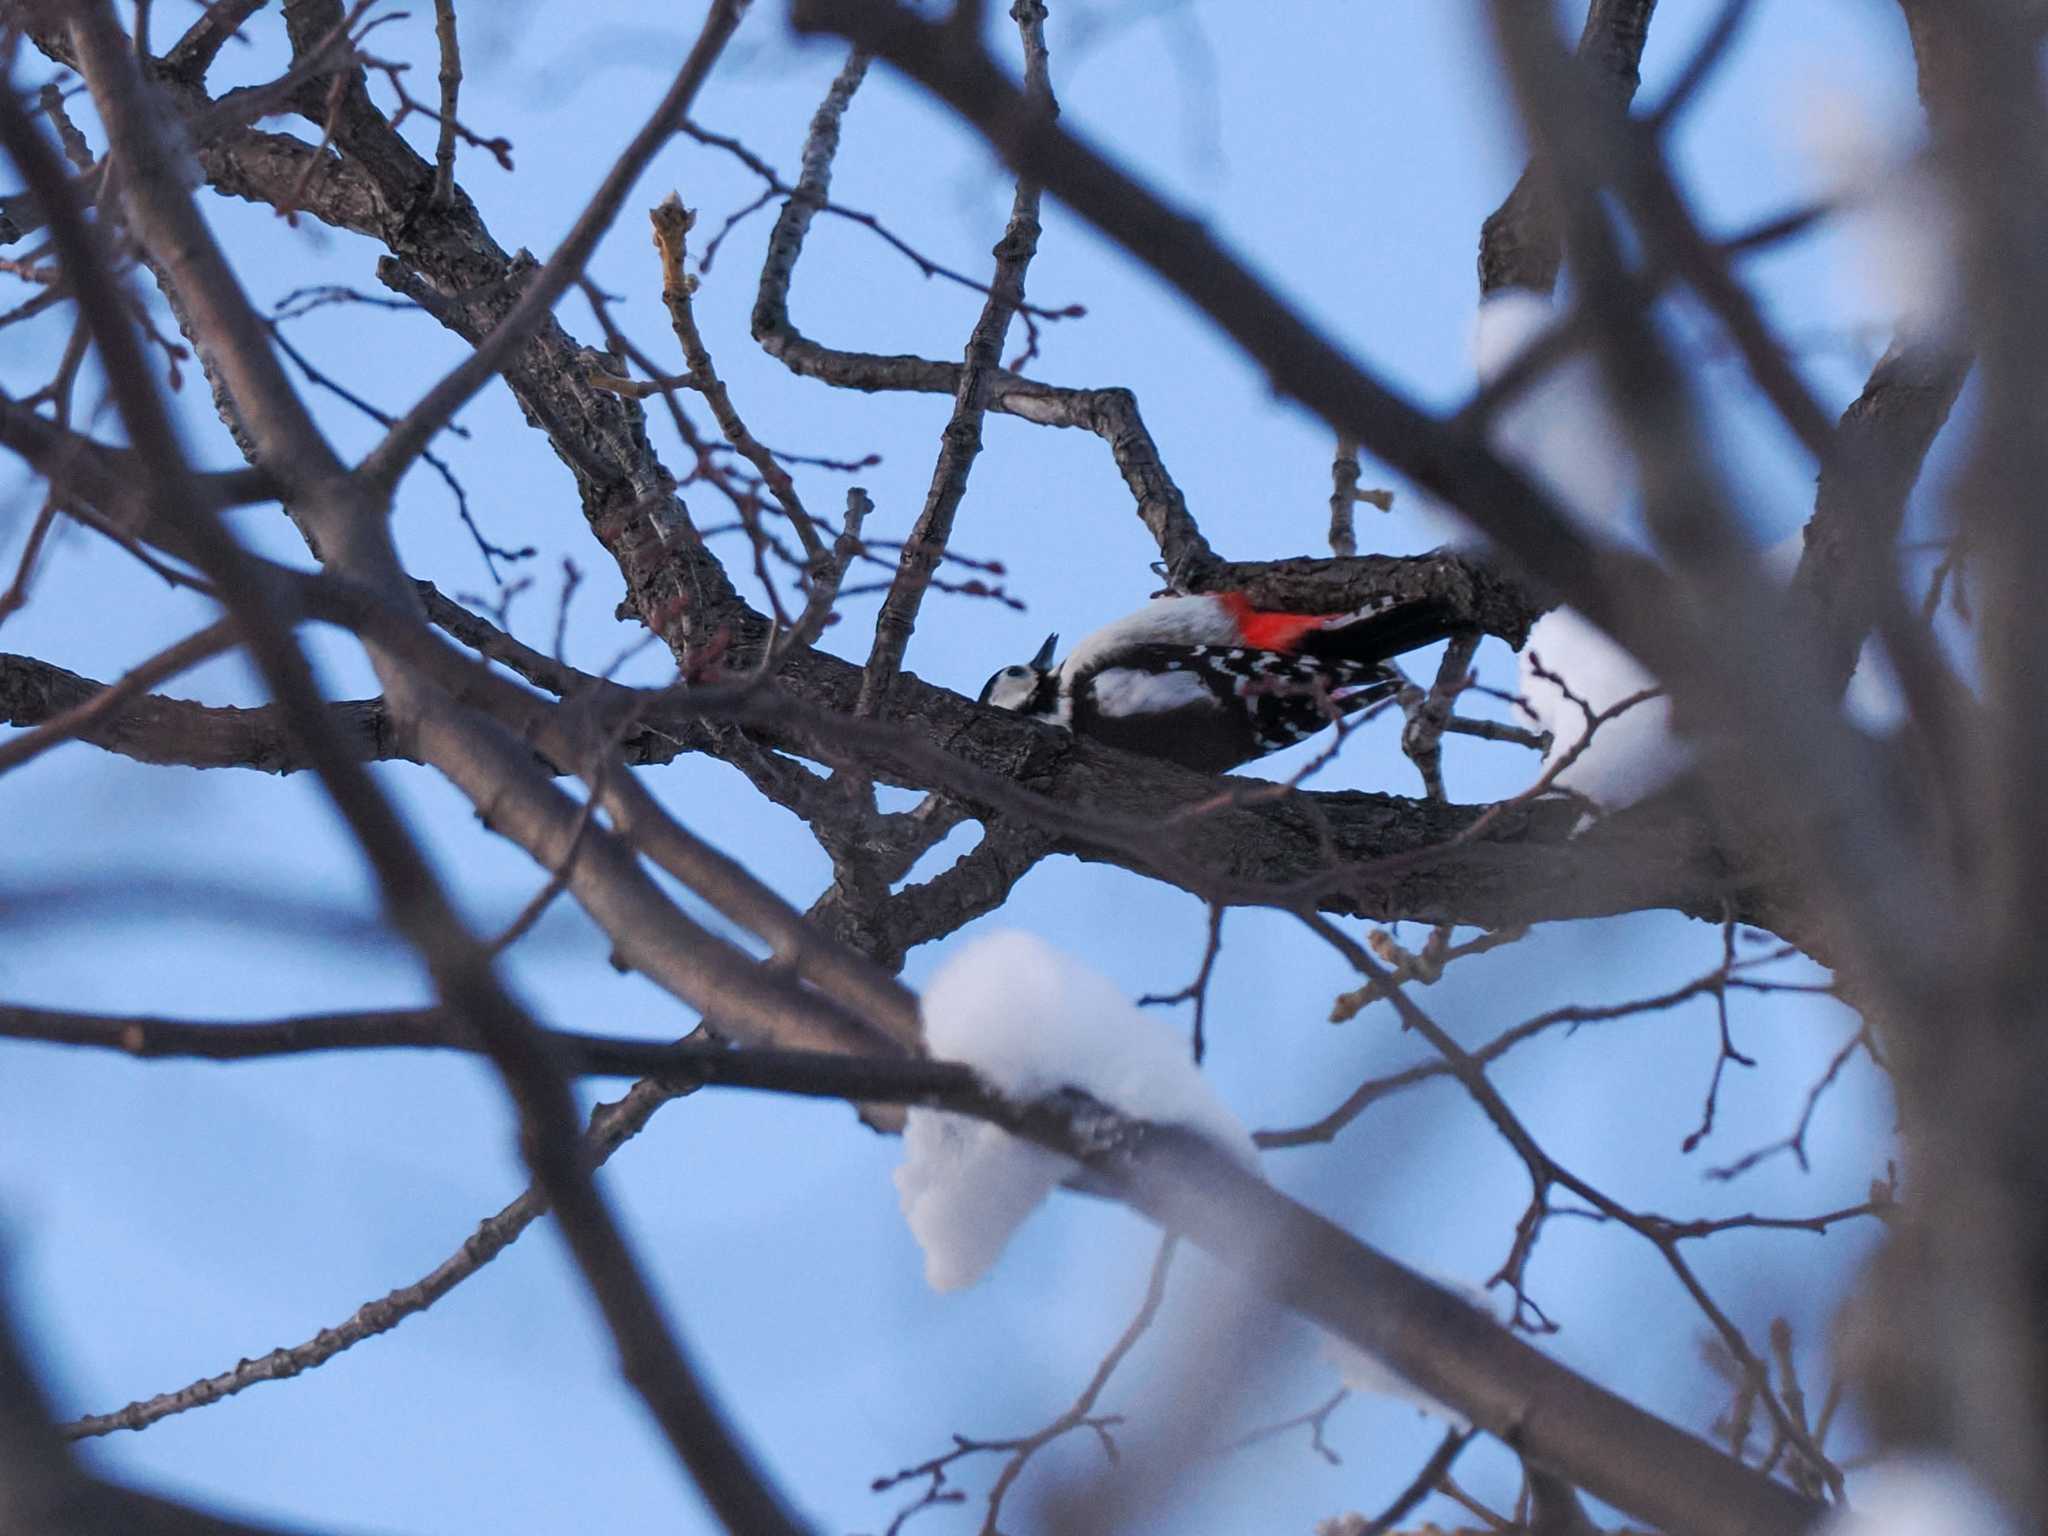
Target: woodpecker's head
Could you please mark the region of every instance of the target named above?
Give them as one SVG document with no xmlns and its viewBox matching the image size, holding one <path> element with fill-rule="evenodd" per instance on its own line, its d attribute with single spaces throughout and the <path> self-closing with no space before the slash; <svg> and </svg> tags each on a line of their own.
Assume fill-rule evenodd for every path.
<svg viewBox="0 0 2048 1536">
<path fill-rule="evenodd" d="M 979 701 L 994 707 L 1040 717 L 1054 717 L 1058 708 L 1058 683 L 1053 661 L 1058 635 L 1049 636 L 1029 663 L 1009 666 L 993 675 L 980 692 Z"/>
</svg>

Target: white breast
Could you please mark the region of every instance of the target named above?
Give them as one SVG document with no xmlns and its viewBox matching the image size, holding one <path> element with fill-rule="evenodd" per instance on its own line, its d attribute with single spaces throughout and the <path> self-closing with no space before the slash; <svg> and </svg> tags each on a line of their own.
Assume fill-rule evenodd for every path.
<svg viewBox="0 0 2048 1536">
<path fill-rule="evenodd" d="M 1214 696 L 1201 679 L 1186 671 L 1157 672 L 1115 667 L 1096 672 L 1092 682 L 1097 707 L 1103 714 L 1120 717 L 1166 712 L 1196 704 L 1214 704 Z"/>
</svg>

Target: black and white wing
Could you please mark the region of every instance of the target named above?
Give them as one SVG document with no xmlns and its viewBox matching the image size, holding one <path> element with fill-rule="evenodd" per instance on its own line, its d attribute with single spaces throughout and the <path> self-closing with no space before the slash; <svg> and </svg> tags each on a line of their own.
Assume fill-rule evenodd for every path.
<svg viewBox="0 0 2048 1536">
<path fill-rule="evenodd" d="M 1394 695 L 1400 680 L 1378 664 L 1337 657 L 1314 657 L 1252 647 L 1160 645 L 1133 647 L 1117 655 L 1113 663 L 1071 680 L 1073 728 L 1108 743 L 1212 772 L 1236 766 L 1311 737 L 1342 716 Z"/>
</svg>

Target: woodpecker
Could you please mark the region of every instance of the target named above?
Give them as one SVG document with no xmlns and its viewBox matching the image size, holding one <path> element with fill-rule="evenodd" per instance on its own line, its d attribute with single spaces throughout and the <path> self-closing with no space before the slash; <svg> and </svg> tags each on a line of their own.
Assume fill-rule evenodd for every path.
<svg viewBox="0 0 2048 1536">
<path fill-rule="evenodd" d="M 1221 772 L 1309 738 L 1344 715 L 1394 696 L 1402 682 L 1383 662 L 1467 628 L 1436 598 L 1381 598 L 1348 612 L 1309 614 L 1256 609 L 1241 592 L 1215 594 L 1155 597 L 1145 607 L 1087 636 L 1061 663 L 1054 664 L 1058 635 L 1050 636 L 1030 662 L 999 670 L 981 690 L 980 702 L 1056 724 L 1105 743 L 1207 772 Z"/>
</svg>

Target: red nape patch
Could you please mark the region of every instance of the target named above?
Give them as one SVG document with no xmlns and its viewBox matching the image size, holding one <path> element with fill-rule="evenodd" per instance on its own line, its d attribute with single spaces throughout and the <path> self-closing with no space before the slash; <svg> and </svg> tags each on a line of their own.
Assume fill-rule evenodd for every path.
<svg viewBox="0 0 2048 1536">
<path fill-rule="evenodd" d="M 1256 610 L 1242 593 L 1231 592 L 1220 595 L 1219 601 L 1242 635 L 1246 644 L 1255 648 L 1285 652 L 1293 650 L 1306 633 L 1326 627 L 1330 616 Z"/>
</svg>

